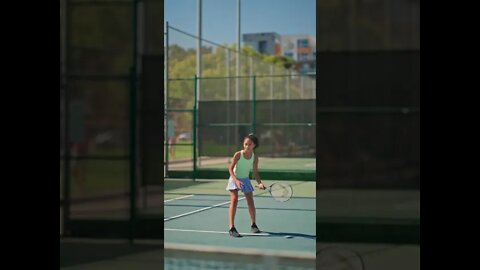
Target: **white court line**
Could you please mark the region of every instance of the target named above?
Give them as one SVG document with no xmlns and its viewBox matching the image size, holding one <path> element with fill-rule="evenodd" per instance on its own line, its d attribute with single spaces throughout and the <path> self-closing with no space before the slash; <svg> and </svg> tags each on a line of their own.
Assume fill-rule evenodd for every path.
<svg viewBox="0 0 480 270">
<path fill-rule="evenodd" d="M 183 196 L 175 198 L 168 200 L 164 200 L 164 203 L 167 202 L 180 199 L 186 198 L 194 196 L 195 195 L 185 195 L 187 196 Z"/>
<path fill-rule="evenodd" d="M 167 229 L 166 227 L 165 231 L 173 231 L 190 232 L 209 233 L 224 234 L 228 234 L 228 232 L 224 231 L 212 231 L 198 230 L 180 229 Z M 238 232 L 242 235 L 262 236 L 268 236 L 272 234 L 266 233 L 246 233 Z"/>
<path fill-rule="evenodd" d="M 207 207 L 203 208 L 193 211 L 182 214 L 175 216 L 167 218 L 164 218 L 164 222 L 167 221 L 181 217 L 192 214 L 207 210 L 223 205 L 230 203 L 230 201 L 228 201 L 223 203 L 222 203 Z M 239 201 L 245 199 L 245 197 L 243 197 L 238 200 Z"/>
</svg>

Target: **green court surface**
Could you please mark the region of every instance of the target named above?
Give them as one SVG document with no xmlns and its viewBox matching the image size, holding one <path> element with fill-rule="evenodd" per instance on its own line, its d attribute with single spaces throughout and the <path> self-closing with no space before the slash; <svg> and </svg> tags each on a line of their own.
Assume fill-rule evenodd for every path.
<svg viewBox="0 0 480 270">
<path fill-rule="evenodd" d="M 236 227 L 244 237 L 240 238 L 233 238 L 228 235 L 228 224 L 229 192 L 225 190 L 226 181 L 204 181 L 191 186 L 182 187 L 180 182 L 166 181 L 164 213 L 165 230 L 164 235 L 165 244 L 184 244 L 213 246 L 219 248 L 238 248 L 271 251 L 295 252 L 306 256 L 315 257 L 315 225 L 315 182 L 289 181 L 295 191 L 291 200 L 282 203 L 274 200 L 267 192 L 258 190 L 254 191 L 256 210 L 257 224 L 263 232 L 259 234 L 250 234 L 250 219 L 247 206 L 244 197 L 240 195 L 235 221 Z M 263 181 L 267 186 L 273 182 Z M 179 186 L 173 189 L 169 185 Z M 287 234 L 293 238 L 286 238 Z"/>
<path fill-rule="evenodd" d="M 416 190 L 380 190 L 358 189 L 329 189 L 315 190 L 316 182 L 286 181 L 280 181 L 292 184 L 294 191 L 294 197 L 298 196 L 302 197 L 315 198 L 317 216 L 321 218 L 339 218 L 343 217 L 354 218 L 387 218 L 410 219 L 420 219 L 420 191 Z M 228 195 L 228 191 L 224 190 L 228 179 L 220 180 L 199 180 L 195 181 L 179 179 L 172 179 L 164 182 L 165 192 L 165 200 L 177 198 L 183 195 L 199 194 L 206 195 Z M 255 189 L 254 196 L 269 196 L 268 194 Z M 276 181 L 264 180 L 264 184 L 269 185 Z"/>
<path fill-rule="evenodd" d="M 195 181 L 182 179 L 167 179 L 164 183 L 164 189 L 165 201 L 174 198 L 178 198 L 182 194 L 214 195 L 220 195 L 229 196 L 229 192 L 225 189 L 228 179 L 209 180 L 201 179 Z M 282 181 L 280 182 L 290 184 L 294 189 L 293 197 L 305 197 L 315 199 L 316 193 L 316 182 L 288 181 Z M 266 192 L 256 188 L 254 192 L 254 196 L 271 196 Z M 264 180 L 263 183 L 267 186 L 277 181 Z M 255 182 L 253 179 L 252 184 Z"/>
<path fill-rule="evenodd" d="M 311 264 L 320 261 L 318 251 L 326 247 L 337 247 L 354 251 L 361 256 L 365 269 L 370 270 L 420 269 L 420 244 L 373 243 L 324 241 L 317 242 L 316 236 L 320 237 L 326 233 L 318 230 L 318 222 L 333 220 L 362 220 L 391 219 L 395 220 L 414 219 L 419 220 L 419 191 L 397 190 L 317 190 L 315 182 L 285 181 L 292 185 L 294 192 L 292 200 L 283 203 L 273 200 L 268 193 L 256 189 L 254 193 L 257 210 L 257 224 L 263 232 L 255 236 L 249 232 L 250 221 L 245 200 L 240 197 L 236 218 L 236 227 L 245 237 L 235 238 L 228 236 L 228 210 L 229 202 L 228 191 L 225 190 L 227 179 L 215 180 L 203 180 L 167 179 L 164 183 L 164 195 L 158 190 L 153 189 L 146 195 L 147 207 L 139 209 L 140 214 L 149 212 L 164 217 L 164 239 L 145 244 L 143 239 L 135 240 L 135 245 L 129 246 L 126 240 L 120 240 L 116 243 L 101 243 L 109 240 L 89 240 L 61 239 L 61 269 L 79 270 L 90 269 L 159 269 L 163 266 L 167 269 L 265 269 L 280 264 L 288 265 L 289 269 L 316 269 Z M 128 215 L 128 199 L 112 198 L 99 201 L 76 202 L 72 208 L 76 218 L 110 218 L 121 215 L 125 219 Z M 265 185 L 275 182 L 264 180 Z M 166 250 L 161 250 L 161 244 L 165 245 Z M 161 207 L 161 199 L 165 207 Z M 288 234 L 293 238 L 285 238 Z M 271 258 L 272 253 L 277 255 Z"/>
</svg>

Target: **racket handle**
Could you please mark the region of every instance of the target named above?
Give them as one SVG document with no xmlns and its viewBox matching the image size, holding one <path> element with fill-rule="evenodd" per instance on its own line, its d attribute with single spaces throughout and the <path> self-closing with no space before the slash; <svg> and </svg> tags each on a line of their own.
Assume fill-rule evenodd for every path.
<svg viewBox="0 0 480 270">
<path fill-rule="evenodd" d="M 266 188 L 264 189 L 262 189 L 257 185 L 254 185 L 259 188 L 260 188 L 260 190 L 265 190 L 269 192 L 270 192 L 271 188 L 266 186 L 264 185 L 266 184 L 262 185 Z"/>
<path fill-rule="evenodd" d="M 264 184 L 265 190 L 270 190 L 270 188 L 265 186 Z M 258 184 L 255 184 L 256 187 L 260 188 Z"/>
</svg>

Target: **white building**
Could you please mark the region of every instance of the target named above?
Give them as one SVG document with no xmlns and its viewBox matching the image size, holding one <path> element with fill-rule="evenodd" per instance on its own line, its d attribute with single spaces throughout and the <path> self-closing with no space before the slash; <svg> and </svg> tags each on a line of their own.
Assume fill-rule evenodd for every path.
<svg viewBox="0 0 480 270">
<path fill-rule="evenodd" d="M 298 63 L 294 68 L 302 73 L 310 73 L 316 71 L 316 37 L 304 34 L 294 35 L 282 35 L 272 32 L 267 33 L 255 33 L 243 34 L 243 40 L 244 44 L 250 46 L 262 54 L 282 56 L 290 57 Z"/>
<path fill-rule="evenodd" d="M 309 35 L 304 34 L 302 35 L 284 35 L 281 37 L 282 49 L 282 55 L 288 57 L 292 58 L 298 63 L 296 69 L 303 73 L 310 72 L 314 72 L 316 69 L 316 38 Z"/>
<path fill-rule="evenodd" d="M 278 33 L 270 32 L 268 33 L 257 33 L 243 34 L 243 40 L 244 44 L 252 47 L 259 52 L 263 54 L 272 55 L 276 55 L 281 56 L 281 37 Z"/>
</svg>

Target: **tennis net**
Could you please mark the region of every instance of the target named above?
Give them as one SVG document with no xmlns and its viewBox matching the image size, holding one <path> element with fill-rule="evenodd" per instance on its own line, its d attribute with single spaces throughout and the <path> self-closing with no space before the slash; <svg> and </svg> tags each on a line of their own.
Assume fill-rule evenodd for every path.
<svg viewBox="0 0 480 270">
<path fill-rule="evenodd" d="M 242 269 L 251 270 L 311 270 L 316 269 L 315 259 L 315 255 L 308 255 L 303 253 L 287 252 L 267 252 L 255 249 L 221 248 L 195 245 L 175 244 L 169 244 L 165 243 L 164 258 L 164 270 L 189 269 L 199 269 L 238 270 Z"/>
</svg>

